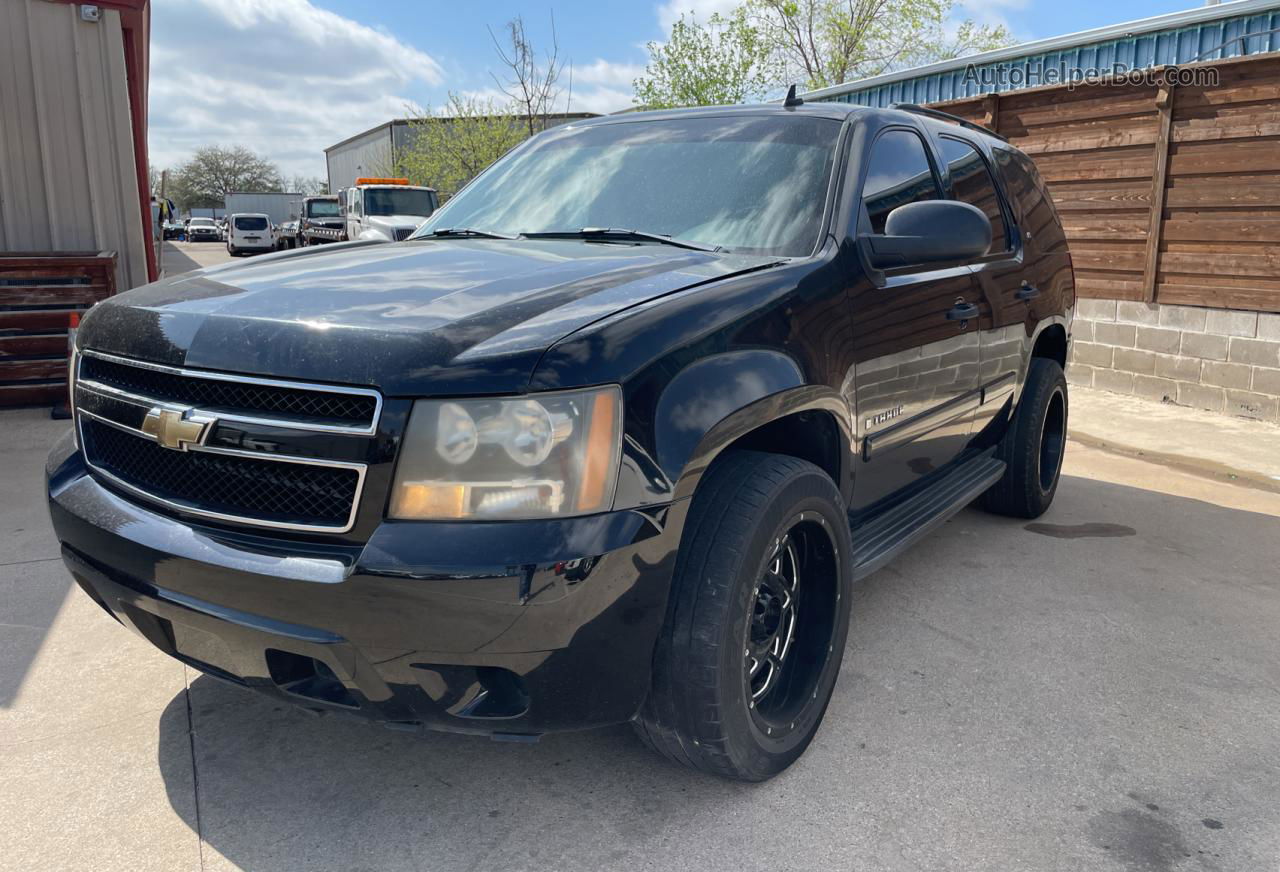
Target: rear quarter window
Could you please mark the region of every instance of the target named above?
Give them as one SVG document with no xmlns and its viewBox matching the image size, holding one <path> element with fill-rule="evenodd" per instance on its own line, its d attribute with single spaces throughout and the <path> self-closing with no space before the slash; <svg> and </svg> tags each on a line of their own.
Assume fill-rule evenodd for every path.
<svg viewBox="0 0 1280 872">
<path fill-rule="evenodd" d="M 953 193 L 956 199 L 979 208 L 987 215 L 992 227 L 992 242 L 988 252 L 993 254 L 1008 251 L 1011 247 L 1000 196 L 985 159 L 970 143 L 944 135 L 939 140 L 942 157 L 947 166 Z"/>
<path fill-rule="evenodd" d="M 1037 168 L 1029 157 L 1013 149 L 998 147 L 994 149 L 997 168 L 1014 203 L 1014 208 L 1020 213 L 1019 223 L 1024 233 L 1030 233 L 1038 250 L 1045 252 L 1067 250 L 1065 235 L 1046 187 Z"/>
</svg>

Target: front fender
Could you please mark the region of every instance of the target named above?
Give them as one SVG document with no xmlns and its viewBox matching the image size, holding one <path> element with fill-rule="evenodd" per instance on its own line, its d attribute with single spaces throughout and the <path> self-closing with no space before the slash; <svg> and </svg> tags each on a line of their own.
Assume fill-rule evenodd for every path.
<svg viewBox="0 0 1280 872">
<path fill-rule="evenodd" d="M 819 410 L 833 414 L 847 443 L 851 429 L 846 405 L 835 390 L 825 386 L 806 385 L 801 369 L 791 357 L 777 351 L 759 349 L 726 352 L 700 360 L 681 370 L 668 384 L 656 403 L 654 442 L 657 464 L 674 487 L 672 497 L 677 500 L 691 496 L 706 469 L 719 454 L 743 436 L 772 421 L 797 412 Z"/>
</svg>

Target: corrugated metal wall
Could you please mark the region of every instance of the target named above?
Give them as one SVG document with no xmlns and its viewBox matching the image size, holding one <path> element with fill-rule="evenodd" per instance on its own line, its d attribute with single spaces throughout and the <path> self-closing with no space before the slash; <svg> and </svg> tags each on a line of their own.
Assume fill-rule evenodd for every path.
<svg viewBox="0 0 1280 872">
<path fill-rule="evenodd" d="M 329 190 L 334 193 L 343 188 L 353 185 L 358 176 L 377 176 L 388 172 L 391 153 L 391 134 L 388 129 L 396 124 L 392 122 L 376 128 L 326 151 Z"/>
<path fill-rule="evenodd" d="M 968 76 L 964 67 L 851 91 L 825 99 L 876 107 L 886 107 L 897 102 L 924 104 L 965 98 L 993 92 L 1007 92 L 1049 84 L 1037 70 L 1047 67 L 1057 69 L 1109 69 L 1117 62 L 1132 70 L 1161 65 L 1186 64 L 1201 60 L 1219 60 L 1280 50 L 1280 9 L 1177 28 L 1126 37 L 976 66 L 976 78 Z M 997 66 L 1010 74 L 1008 80 L 1000 82 L 995 72 Z"/>
<path fill-rule="evenodd" d="M 81 21 L 78 6 L 37 0 L 4 0 L 0 10 L 0 251 L 115 251 L 118 255 L 118 287 L 124 289 L 147 282 L 145 241 L 135 171 L 120 13 L 103 8 L 99 23 Z"/>
</svg>

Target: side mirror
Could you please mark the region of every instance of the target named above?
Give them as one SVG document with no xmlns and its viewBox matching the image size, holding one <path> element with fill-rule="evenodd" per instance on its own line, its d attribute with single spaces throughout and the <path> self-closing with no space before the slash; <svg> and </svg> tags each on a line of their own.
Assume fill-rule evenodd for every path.
<svg viewBox="0 0 1280 872">
<path fill-rule="evenodd" d="M 991 222 L 981 210 L 969 204 L 950 200 L 929 200 L 906 204 L 893 210 L 887 218 L 884 235 L 863 235 L 871 265 L 882 269 L 922 264 L 952 262 L 970 260 L 984 255 L 992 242 Z"/>
</svg>

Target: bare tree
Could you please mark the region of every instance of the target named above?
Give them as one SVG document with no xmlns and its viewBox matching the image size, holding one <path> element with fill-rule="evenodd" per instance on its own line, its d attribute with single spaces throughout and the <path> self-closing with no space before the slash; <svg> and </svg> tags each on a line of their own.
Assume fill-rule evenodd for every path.
<svg viewBox="0 0 1280 872">
<path fill-rule="evenodd" d="M 527 35 L 522 16 L 517 16 L 506 24 L 509 46 L 504 47 L 490 28 L 489 32 L 499 58 L 508 71 L 504 78 L 492 75 L 497 87 L 512 100 L 519 114 L 526 117 L 529 136 L 547 127 L 547 117 L 561 95 L 558 83 L 565 63 L 560 60 L 553 13 L 551 23 L 551 49 L 540 64 L 535 48 Z"/>
</svg>

